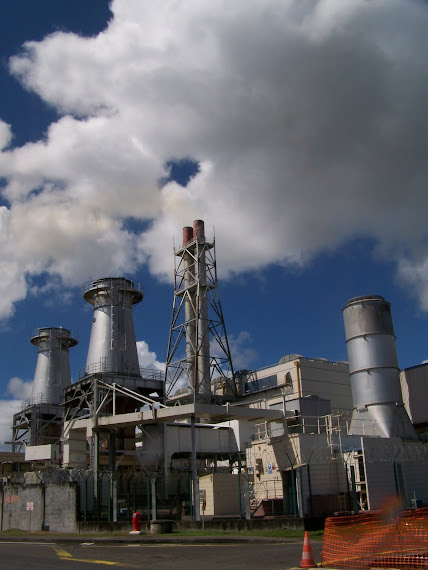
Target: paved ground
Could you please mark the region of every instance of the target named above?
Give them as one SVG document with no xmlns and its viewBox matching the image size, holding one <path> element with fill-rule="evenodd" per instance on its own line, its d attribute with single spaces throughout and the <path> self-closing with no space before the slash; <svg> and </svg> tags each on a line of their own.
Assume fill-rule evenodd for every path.
<svg viewBox="0 0 428 570">
<path fill-rule="evenodd" d="M 0 536 L 0 569 L 21 568 L 41 568 L 45 569 L 76 568 L 84 570 L 88 568 L 101 567 L 164 569 L 208 570 L 221 569 L 253 569 L 285 570 L 299 567 L 302 555 L 302 541 L 257 537 L 208 537 L 198 536 L 194 537 L 154 536 L 149 535 L 112 537 L 80 537 L 63 535 L 37 534 L 23 536 Z M 312 550 L 315 561 L 320 563 L 321 542 L 312 542 Z"/>
</svg>

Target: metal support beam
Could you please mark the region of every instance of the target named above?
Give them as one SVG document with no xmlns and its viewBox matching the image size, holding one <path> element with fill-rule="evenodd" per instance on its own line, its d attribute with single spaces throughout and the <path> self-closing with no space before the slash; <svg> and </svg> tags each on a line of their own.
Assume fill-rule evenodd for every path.
<svg viewBox="0 0 428 570">
<path fill-rule="evenodd" d="M 194 517 L 194 521 L 200 521 L 200 513 L 199 490 L 199 482 L 197 470 L 196 449 L 196 437 L 195 422 L 195 418 L 196 417 L 192 416 L 191 421 L 191 432 L 192 454 L 191 466 L 192 482 L 193 509 Z"/>
</svg>

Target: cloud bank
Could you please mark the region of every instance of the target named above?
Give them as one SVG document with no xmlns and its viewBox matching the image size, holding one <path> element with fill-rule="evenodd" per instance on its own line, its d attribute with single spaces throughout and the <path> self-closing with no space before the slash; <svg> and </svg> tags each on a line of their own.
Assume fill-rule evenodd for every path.
<svg viewBox="0 0 428 570">
<path fill-rule="evenodd" d="M 165 364 L 157 360 L 157 356 L 155 352 L 150 351 L 147 341 L 137 341 L 137 353 L 140 367 L 148 369 L 151 369 L 163 372 L 165 371 Z"/>
<path fill-rule="evenodd" d="M 23 401 L 31 397 L 32 385 L 32 381 L 25 381 L 18 377 L 13 377 L 9 379 L 6 391 L 6 395 L 12 398 L 7 400 L 0 399 L 0 451 L 10 451 L 10 445 L 6 445 L 5 442 L 12 440 L 12 431 L 11 427 L 12 423 L 12 416 L 20 411 L 22 408 Z"/>
<path fill-rule="evenodd" d="M 10 62 L 10 73 L 60 114 L 42 139 L 13 148 L 13 127 L 0 122 L 0 173 L 5 180 L 0 211 L 1 270 L 0 317 L 10 316 L 15 302 L 26 297 L 30 279 L 41 274 L 78 286 L 91 275 L 133 273 L 144 263 L 161 280 L 172 276 L 171 236 L 195 218 L 204 217 L 208 227 L 215 227 L 222 277 L 261 268 L 268 264 L 303 264 L 309 257 L 363 235 L 376 243 L 377 254 L 395 257 L 400 278 L 418 292 L 422 307 L 428 311 L 426 227 L 428 164 L 425 154 L 428 147 L 428 63 L 428 5 L 422 0 L 256 0 L 249 11 L 247 0 L 201 2 L 197 0 L 169 2 L 114 0 L 111 5 L 112 17 L 105 31 L 90 39 L 59 31 L 38 42 L 28 42 Z M 185 188 L 171 181 L 163 186 L 158 182 L 168 176 L 167 161 L 189 158 L 199 163 L 199 171 Z M 142 223 L 145 229 L 132 230 L 132 219 Z"/>
</svg>

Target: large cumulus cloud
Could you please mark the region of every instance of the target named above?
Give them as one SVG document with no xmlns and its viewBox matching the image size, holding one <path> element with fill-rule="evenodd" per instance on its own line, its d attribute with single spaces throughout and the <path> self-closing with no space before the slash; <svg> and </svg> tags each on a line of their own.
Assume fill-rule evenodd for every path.
<svg viewBox="0 0 428 570">
<path fill-rule="evenodd" d="M 1 214 L 1 238 L 8 246 L 2 261 L 21 286 L 2 291 L 1 315 L 10 313 L 13 302 L 27 294 L 22 275 L 44 274 L 66 278 L 68 283 L 81 283 L 90 274 L 131 272 L 144 262 L 162 279 L 171 275 L 171 236 L 194 218 L 202 217 L 215 228 L 223 275 L 259 268 L 268 263 L 301 263 L 321 251 L 336 247 L 356 236 L 370 236 L 380 254 L 396 256 L 401 277 L 414 286 L 428 309 L 425 254 L 428 165 L 424 152 L 428 145 L 428 63 L 428 5 L 422 0 L 257 0 L 249 6 L 246 0 L 200 2 L 196 0 L 169 2 L 116 0 L 111 3 L 112 18 L 104 31 L 92 39 L 58 31 L 39 42 L 28 42 L 10 62 L 10 70 L 24 85 L 57 110 L 60 116 L 41 140 L 12 149 L 9 126 L 0 124 L 0 171 L 7 181 L 2 194 L 7 203 Z M 160 186 L 168 160 L 189 157 L 199 163 L 199 172 L 185 188 L 173 182 Z M 129 217 L 147 222 L 144 230 L 132 231 L 125 222 Z"/>
</svg>

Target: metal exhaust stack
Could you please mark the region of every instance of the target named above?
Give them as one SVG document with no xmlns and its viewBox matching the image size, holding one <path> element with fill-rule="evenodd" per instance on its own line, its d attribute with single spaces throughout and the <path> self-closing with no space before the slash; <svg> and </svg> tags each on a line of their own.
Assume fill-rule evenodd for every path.
<svg viewBox="0 0 428 570">
<path fill-rule="evenodd" d="M 206 257 L 204 245 L 205 243 L 204 222 L 201 220 L 195 220 L 193 224 L 193 236 L 199 250 L 196 278 L 198 285 L 198 289 L 196 290 L 198 311 L 196 325 L 196 337 L 198 350 L 196 355 L 197 359 L 198 376 L 197 383 L 201 394 L 206 395 L 211 395 L 210 370 L 210 356 L 209 333 L 208 311 L 207 290 Z"/>
<path fill-rule="evenodd" d="M 208 327 L 208 304 L 206 294 L 207 285 L 204 223 L 202 220 L 195 220 L 192 227 L 183 227 L 183 252 L 184 286 L 187 293 L 184 300 L 186 328 L 186 352 L 188 385 L 196 396 L 207 396 L 211 394 L 210 376 L 209 332 Z"/>
<path fill-rule="evenodd" d="M 192 399 L 196 402 L 208 402 L 236 398 L 236 388 L 231 357 L 220 300 L 218 295 L 215 247 L 215 241 L 207 241 L 202 220 L 194 220 L 193 227 L 187 226 L 183 228 L 183 243 L 179 250 L 174 250 L 175 261 L 174 282 L 174 298 L 166 361 L 165 382 L 165 394 L 167 399 L 173 397 L 188 402 Z"/>
<path fill-rule="evenodd" d="M 353 435 L 374 435 L 384 437 L 401 437 L 407 439 L 417 439 L 417 435 L 404 407 L 400 385 L 398 364 L 390 305 L 382 296 L 368 295 L 350 299 L 343 310 L 354 409 L 349 433 Z"/>
<path fill-rule="evenodd" d="M 196 308 L 195 304 L 196 300 L 195 290 L 194 286 L 195 282 L 195 262 L 190 250 L 186 248 L 193 240 L 193 228 L 186 225 L 183 229 L 183 260 L 184 282 L 184 287 L 188 294 L 184 301 L 186 329 L 185 336 L 185 344 L 187 368 L 188 386 L 192 387 L 194 382 L 195 374 L 195 356 L 194 358 L 196 343 Z"/>
<path fill-rule="evenodd" d="M 127 375 L 140 375 L 132 308 L 144 298 L 141 285 L 123 277 L 105 277 L 85 284 L 83 298 L 94 307 L 92 328 L 85 371 L 89 374 L 100 372 L 108 372 Z"/>
<path fill-rule="evenodd" d="M 35 329 L 31 335 L 31 343 L 38 347 L 38 356 L 32 390 L 32 401 L 35 403 L 45 403 L 60 404 L 62 400 L 63 389 L 71 384 L 70 368 L 69 363 L 69 348 L 78 345 L 78 338 L 76 334 L 63 327 L 46 328 Z"/>
</svg>

